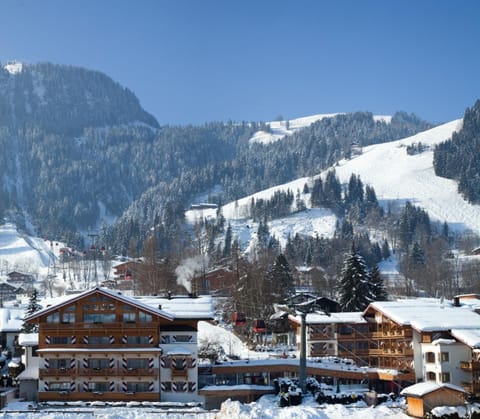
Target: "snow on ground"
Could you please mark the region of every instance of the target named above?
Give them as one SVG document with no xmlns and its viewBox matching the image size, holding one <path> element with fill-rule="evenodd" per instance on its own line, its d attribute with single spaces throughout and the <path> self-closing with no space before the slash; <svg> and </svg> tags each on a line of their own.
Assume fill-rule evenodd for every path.
<svg viewBox="0 0 480 419">
<path fill-rule="evenodd" d="M 272 132 L 258 131 L 248 141 L 266 144 L 276 141 L 288 135 L 291 135 L 299 130 L 307 127 L 318 121 L 327 118 L 332 118 L 342 113 L 334 113 L 330 114 L 319 114 L 288 120 L 266 122 L 270 127 Z M 387 115 L 375 115 L 373 117 L 374 121 L 382 121 L 390 124 L 392 117 Z"/>
<path fill-rule="evenodd" d="M 23 64 L 20 62 L 15 61 L 11 61 L 4 65 L 4 69 L 10 73 L 11 74 L 16 74 L 21 72 L 23 68 Z"/>
<path fill-rule="evenodd" d="M 433 167 L 433 151 L 434 145 L 449 139 L 454 131 L 458 131 L 461 127 L 462 120 L 458 119 L 407 138 L 389 143 L 380 144 L 364 148 L 363 153 L 348 161 L 344 160 L 334 169 L 342 182 L 347 182 L 352 173 L 359 175 L 363 183 L 373 186 L 379 201 L 385 202 L 395 200 L 401 202 L 409 201 L 413 204 L 421 207 L 428 212 L 432 221 L 442 222 L 447 221 L 451 230 L 461 232 L 469 229 L 480 235 L 480 205 L 473 205 L 464 200 L 457 192 L 457 183 L 452 180 L 436 176 Z M 419 142 L 430 147 L 425 152 L 409 156 L 405 150 L 408 145 Z"/>
<path fill-rule="evenodd" d="M 20 233 L 13 224 L 7 223 L 0 226 L 0 263 L 2 267 L 2 271 L 8 271 L 17 270 L 29 273 L 37 273 L 48 268 L 49 264 L 54 257 L 54 252 L 52 242 L 47 242 L 42 239 L 33 237 Z"/>
<path fill-rule="evenodd" d="M 331 118 L 338 115 L 336 112 L 332 114 L 320 114 L 288 120 L 266 122 L 270 127 L 272 132 L 258 131 L 248 141 L 266 144 L 276 141 L 301 129 L 307 127 L 316 122 L 325 118 Z"/>
<path fill-rule="evenodd" d="M 458 119 L 404 139 L 365 147 L 360 154 L 349 160 L 343 160 L 334 168 L 342 183 L 347 183 L 352 173 L 359 175 L 363 183 L 374 187 L 379 202 L 386 207 L 390 203 L 404 204 L 408 200 L 413 204 L 421 207 L 429 213 L 431 221 L 448 222 L 450 230 L 459 233 L 469 230 L 480 235 L 480 205 L 473 205 L 464 200 L 457 192 L 457 185 L 454 181 L 436 176 L 433 167 L 433 149 L 435 145 L 450 138 L 453 132 L 461 128 L 462 120 Z M 222 206 L 222 212 L 227 221 L 231 223 L 233 235 L 238 238 L 240 244 L 243 249 L 251 249 L 255 244 L 258 225 L 248 218 L 248 210 L 252 199 L 270 199 L 276 191 L 284 191 L 291 190 L 295 195 L 299 190 L 307 210 L 276 220 L 269 223 L 270 232 L 284 245 L 288 236 L 293 237 L 296 233 L 316 236 L 333 237 L 336 219 L 330 210 L 310 208 L 309 194 L 303 194 L 304 184 L 312 185 L 314 177 L 304 177 L 285 184 L 272 187 Z M 211 210 L 191 211 L 186 212 L 186 219 L 192 222 L 200 217 L 215 217 L 216 209 Z M 420 142 L 427 147 L 422 153 L 411 155 L 406 154 L 407 145 Z M 395 276 L 394 260 L 390 267 Z M 388 117 L 377 117 L 389 122 Z M 327 170 L 319 176 L 325 176 Z"/>
<path fill-rule="evenodd" d="M 149 417 L 175 419 L 185 418 L 210 419 L 248 419 L 252 418 L 273 419 L 340 419 L 345 417 L 359 419 L 381 419 L 385 418 L 398 419 L 405 419 L 410 418 L 404 412 L 405 405 L 401 402 L 392 404 L 384 404 L 374 407 L 367 407 L 361 402 L 355 405 L 319 405 L 312 397 L 306 396 L 302 405 L 279 408 L 278 403 L 278 396 L 268 395 L 261 397 L 258 401 L 248 404 L 243 404 L 236 401 L 226 400 L 218 411 L 205 411 L 199 408 L 161 407 L 161 403 L 148 403 L 143 406 L 139 403 L 130 403 L 126 406 L 118 407 L 108 405 L 100 402 L 93 406 L 82 407 L 55 405 L 34 412 L 29 406 L 33 403 L 16 401 L 9 403 L 6 408 L 1 411 L 3 418 L 28 419 L 50 419 L 75 417 L 77 419 L 90 419 L 94 417 L 105 419 L 133 419 Z"/>
</svg>

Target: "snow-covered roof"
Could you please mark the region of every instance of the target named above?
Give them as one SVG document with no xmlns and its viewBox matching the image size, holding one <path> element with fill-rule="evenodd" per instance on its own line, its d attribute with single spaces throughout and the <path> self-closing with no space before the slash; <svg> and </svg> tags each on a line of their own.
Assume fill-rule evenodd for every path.
<svg viewBox="0 0 480 419">
<path fill-rule="evenodd" d="M 447 301 L 443 303 L 438 299 L 407 299 L 402 300 L 371 303 L 366 312 L 374 308 L 395 322 L 401 325 L 409 325 L 415 329 L 422 332 L 437 331 L 445 331 L 453 329 L 469 329 L 480 328 L 480 315 L 479 315 L 467 307 L 455 307 Z"/>
<path fill-rule="evenodd" d="M 25 318 L 25 320 L 31 320 L 37 318 L 64 306 L 94 294 L 97 293 L 107 296 L 133 306 L 137 307 L 150 313 L 164 318 L 169 320 L 173 320 L 174 314 L 146 304 L 134 298 L 126 296 L 117 291 L 113 291 L 106 288 L 97 287 L 79 294 L 63 298 L 56 304 L 54 299 L 53 304 Z"/>
<path fill-rule="evenodd" d="M 20 333 L 18 339 L 18 341 L 19 345 L 23 347 L 28 346 L 34 346 L 38 345 L 38 333 Z"/>
<path fill-rule="evenodd" d="M 24 310 L 23 308 L 9 307 L 2 307 L 0 310 L 0 332 L 18 332 L 22 328 L 23 324 Z"/>
<path fill-rule="evenodd" d="M 173 356 L 178 355 L 183 355 L 188 356 L 192 355 L 192 351 L 185 348 L 186 347 L 179 346 L 175 346 L 167 351 L 166 354 L 167 355 Z"/>
<path fill-rule="evenodd" d="M 211 296 L 205 295 L 196 297 L 182 296 L 175 296 L 170 299 L 166 297 L 158 297 L 154 296 L 138 297 L 137 301 L 141 301 L 145 305 L 153 307 L 157 307 L 161 306 L 162 310 L 173 314 L 176 319 L 197 319 L 210 320 L 214 318 L 214 308 Z"/>
<path fill-rule="evenodd" d="M 33 367 L 29 367 L 23 371 L 18 375 L 19 380 L 37 380 L 39 377 L 39 367 L 35 367 L 31 366 Z"/>
<path fill-rule="evenodd" d="M 451 384 L 447 383 L 439 384 L 432 381 L 424 382 L 415 384 L 405 388 L 401 392 L 402 395 L 408 395 L 420 397 L 432 392 L 438 390 L 442 388 L 446 388 L 460 392 L 465 393 L 464 389 L 458 386 Z"/>
<path fill-rule="evenodd" d="M 350 323 L 359 324 L 367 322 L 363 316 L 363 312 L 342 312 L 338 313 L 331 313 L 327 315 L 323 313 L 308 313 L 306 317 L 306 324 L 325 324 L 346 323 Z M 301 316 L 297 315 L 298 316 L 288 316 L 291 320 L 299 324 L 301 323 Z"/>
<path fill-rule="evenodd" d="M 453 329 L 450 331 L 451 335 L 471 348 L 480 349 L 480 328 L 478 329 Z"/>
<path fill-rule="evenodd" d="M 131 297 L 124 295 L 120 292 L 105 288 L 97 287 L 76 295 L 49 300 L 50 305 L 43 309 L 26 318 L 30 320 L 46 314 L 59 308 L 98 292 L 104 295 L 141 309 L 145 311 L 169 320 L 180 319 L 200 319 L 209 320 L 214 318 L 212 298 L 209 296 L 191 297 L 185 296 L 176 296 L 171 298 L 153 297 Z"/>
</svg>

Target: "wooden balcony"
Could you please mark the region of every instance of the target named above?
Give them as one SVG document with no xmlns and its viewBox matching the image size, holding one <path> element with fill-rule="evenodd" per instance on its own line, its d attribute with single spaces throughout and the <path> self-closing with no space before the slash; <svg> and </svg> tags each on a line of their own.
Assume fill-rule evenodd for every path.
<svg viewBox="0 0 480 419">
<path fill-rule="evenodd" d="M 382 331 L 370 332 L 369 334 L 371 338 L 376 339 L 397 339 L 401 338 L 410 339 L 412 338 L 413 334 L 412 330 L 408 329 L 403 329 L 405 330 L 392 330 L 388 331 L 386 330 Z"/>
<path fill-rule="evenodd" d="M 370 349 L 367 353 L 371 356 L 394 357 L 402 356 L 403 357 L 412 357 L 413 360 L 413 350 L 409 348 L 401 348 L 396 349 L 386 348 L 379 348 L 377 349 Z"/>
<path fill-rule="evenodd" d="M 98 329 L 119 330 L 128 329 L 150 329 L 157 330 L 158 326 L 157 324 L 148 322 L 77 322 L 73 323 L 41 323 L 42 330 L 47 331 L 56 330 L 60 331 L 71 330 L 83 330 L 87 329 L 92 330 Z"/>
<path fill-rule="evenodd" d="M 44 391 L 38 393 L 39 401 L 43 402 L 50 401 L 118 401 L 150 401 L 152 402 L 159 401 L 160 397 L 160 393 L 158 391 L 150 392 L 78 392 L 53 391 Z"/>
<path fill-rule="evenodd" d="M 480 370 L 480 362 L 476 361 L 460 361 L 460 368 L 465 371 L 472 372 L 479 372 Z"/>
<path fill-rule="evenodd" d="M 47 376 L 55 376 L 59 377 L 72 376 L 76 376 L 77 372 L 76 368 L 72 369 L 66 368 L 39 368 L 39 378 L 42 379 Z"/>
<path fill-rule="evenodd" d="M 105 369 L 97 368 L 75 368 L 71 369 L 57 368 L 39 368 L 39 378 L 42 379 L 46 377 L 99 377 L 119 376 L 142 377 L 158 377 L 158 368 L 142 369 L 104 368 Z"/>
<path fill-rule="evenodd" d="M 176 370 L 178 369 L 171 369 L 171 374 L 172 378 L 177 377 L 175 378 L 182 377 L 187 378 L 188 376 L 188 369 Z"/>
</svg>

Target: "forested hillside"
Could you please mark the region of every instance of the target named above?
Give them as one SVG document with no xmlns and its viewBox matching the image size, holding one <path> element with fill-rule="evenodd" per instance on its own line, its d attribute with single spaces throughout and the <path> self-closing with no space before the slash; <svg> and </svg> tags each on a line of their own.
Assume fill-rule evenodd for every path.
<svg viewBox="0 0 480 419">
<path fill-rule="evenodd" d="M 473 107 L 467 109 L 464 116 L 462 129 L 458 132 L 453 134 L 451 139 L 437 146 L 434 153 L 434 163 L 435 173 L 439 176 L 457 180 L 459 192 L 470 202 L 475 203 L 480 203 L 480 101 L 477 101 Z"/>
<path fill-rule="evenodd" d="M 127 244 L 134 238 L 141 246 L 152 226 L 167 230 L 164 245 L 168 248 L 182 226 L 183 211 L 196 195 L 210 193 L 213 202 L 234 200 L 259 190 L 303 176 L 316 174 L 343 157 L 348 157 L 356 146 L 392 140 L 426 129 L 430 126 L 412 115 L 397 112 L 390 123 L 375 121 L 371 113 L 362 112 L 327 118 L 273 144 L 253 144 L 248 141 L 256 131 L 269 128 L 264 122 L 213 122 L 198 126 L 160 126 L 156 120 L 141 107 L 135 95 L 102 73 L 75 67 L 44 63 L 22 66 L 20 72 L 12 73 L 0 66 L 0 168 L 0 211 L 21 226 L 34 228 L 39 235 L 58 238 L 73 244 L 81 240 L 80 232 L 98 228 L 103 224 L 103 239 L 117 251 L 125 253 Z"/>
</svg>

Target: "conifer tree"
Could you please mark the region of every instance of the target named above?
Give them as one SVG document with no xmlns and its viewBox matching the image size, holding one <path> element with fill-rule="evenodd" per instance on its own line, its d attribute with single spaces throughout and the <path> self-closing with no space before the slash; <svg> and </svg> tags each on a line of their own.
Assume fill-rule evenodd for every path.
<svg viewBox="0 0 480 419">
<path fill-rule="evenodd" d="M 294 281 L 293 276 L 291 272 L 290 267 L 286 258 L 283 254 L 279 254 L 276 259 L 272 269 L 270 277 L 271 277 L 273 288 L 278 296 L 280 301 L 285 299 L 289 297 L 293 294 L 294 290 Z"/>
<path fill-rule="evenodd" d="M 376 301 L 386 301 L 388 298 L 388 294 L 384 285 L 383 279 L 381 276 L 380 271 L 377 264 L 375 265 L 372 270 L 370 274 L 370 288 L 373 300 Z"/>
<path fill-rule="evenodd" d="M 342 276 L 338 288 L 340 306 L 342 307 L 343 311 L 361 311 L 365 309 L 372 300 L 371 289 L 369 280 L 369 276 L 364 259 L 358 252 L 354 244 L 352 244 L 352 248 L 350 253 L 344 261 L 344 266 L 342 270 Z"/>
<path fill-rule="evenodd" d="M 38 291 L 34 288 L 29 300 L 29 304 L 27 308 L 25 318 L 33 314 L 38 311 L 42 308 L 38 301 Z M 38 333 L 38 325 L 24 322 L 21 329 L 21 333 Z"/>
</svg>

